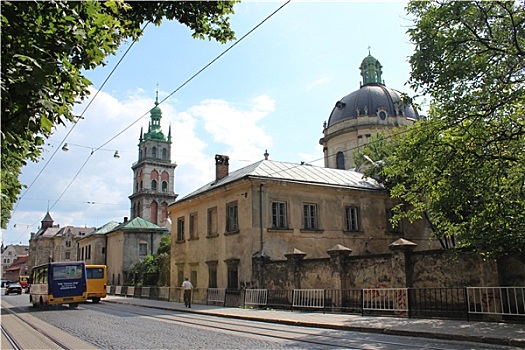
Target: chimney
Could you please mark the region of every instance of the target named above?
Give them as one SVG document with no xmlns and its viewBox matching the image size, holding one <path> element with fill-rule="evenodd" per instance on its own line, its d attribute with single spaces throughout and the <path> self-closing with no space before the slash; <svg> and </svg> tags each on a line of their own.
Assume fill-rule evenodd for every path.
<svg viewBox="0 0 525 350">
<path fill-rule="evenodd" d="M 217 155 L 215 156 L 216 166 L 216 181 L 217 181 L 229 175 L 229 157 L 224 155 Z"/>
<path fill-rule="evenodd" d="M 128 221 L 128 217 L 124 217 L 123 219 L 123 223 L 126 223 Z"/>
</svg>

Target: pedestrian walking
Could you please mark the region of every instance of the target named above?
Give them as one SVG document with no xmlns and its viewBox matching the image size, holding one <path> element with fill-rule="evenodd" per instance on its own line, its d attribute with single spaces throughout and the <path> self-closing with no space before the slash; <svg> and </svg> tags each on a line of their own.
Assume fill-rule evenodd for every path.
<svg viewBox="0 0 525 350">
<path fill-rule="evenodd" d="M 191 282 L 186 277 L 181 286 L 182 287 L 184 302 L 186 307 L 191 308 L 191 303 L 193 286 Z"/>
</svg>

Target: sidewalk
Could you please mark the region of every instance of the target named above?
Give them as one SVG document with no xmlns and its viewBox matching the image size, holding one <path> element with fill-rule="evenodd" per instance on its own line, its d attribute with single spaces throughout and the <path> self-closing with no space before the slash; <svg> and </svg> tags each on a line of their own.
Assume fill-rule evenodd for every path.
<svg viewBox="0 0 525 350">
<path fill-rule="evenodd" d="M 436 319 L 415 319 L 388 317 L 371 317 L 356 315 L 282 310 L 267 310 L 236 308 L 210 305 L 193 304 L 191 309 L 185 308 L 182 303 L 133 298 L 109 295 L 103 301 L 108 302 L 137 305 L 154 308 L 204 314 L 223 317 L 302 326 L 388 334 L 475 342 L 512 346 L 525 348 L 525 325 L 521 324 L 488 322 L 472 322 Z"/>
</svg>

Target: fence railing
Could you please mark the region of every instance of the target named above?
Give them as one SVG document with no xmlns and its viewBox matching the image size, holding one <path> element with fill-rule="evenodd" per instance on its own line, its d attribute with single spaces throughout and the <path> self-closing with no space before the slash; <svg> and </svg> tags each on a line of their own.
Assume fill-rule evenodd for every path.
<svg viewBox="0 0 525 350">
<path fill-rule="evenodd" d="M 525 287 L 467 287 L 468 313 L 479 314 L 507 315 L 512 316 L 525 315 Z"/>
<path fill-rule="evenodd" d="M 437 318 L 516 322 L 525 324 L 525 287 L 467 287 L 463 288 L 377 288 L 355 289 L 302 289 L 280 290 L 258 289 L 230 290 L 223 288 L 195 289 L 194 302 L 214 303 L 223 306 L 249 306 L 291 310 L 298 309 L 320 310 L 324 312 L 365 314 L 370 315 L 386 315 L 422 318 Z M 180 288 L 157 287 L 107 286 L 108 293 L 121 296 L 162 300 L 181 301 Z"/>
<path fill-rule="evenodd" d="M 268 290 L 266 289 L 246 289 L 245 292 L 244 299 L 244 303 L 245 305 L 254 306 L 263 306 L 267 305 L 268 299 Z"/>
<path fill-rule="evenodd" d="M 210 303 L 220 303 L 224 304 L 226 300 L 225 301 L 226 293 L 226 289 L 224 288 L 208 288 L 207 291 L 207 298 L 206 300 L 207 304 Z"/>
<path fill-rule="evenodd" d="M 368 311 L 375 311 L 389 313 L 393 313 L 397 315 L 406 315 L 408 311 L 408 288 L 371 288 L 369 289 L 363 289 L 363 301 L 362 306 L 363 312 Z"/>
</svg>

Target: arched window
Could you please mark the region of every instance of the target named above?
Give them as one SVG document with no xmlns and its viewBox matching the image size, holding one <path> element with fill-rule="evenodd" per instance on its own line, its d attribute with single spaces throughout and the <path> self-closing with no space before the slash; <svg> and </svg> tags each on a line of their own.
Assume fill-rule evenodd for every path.
<svg viewBox="0 0 525 350">
<path fill-rule="evenodd" d="M 168 184 L 166 181 L 162 181 L 162 192 L 167 192 Z"/>
<path fill-rule="evenodd" d="M 158 206 L 157 202 L 153 201 L 150 205 L 150 220 L 153 224 L 157 224 L 158 222 Z"/>
<path fill-rule="evenodd" d="M 162 159 L 165 160 L 167 159 L 167 149 L 165 148 L 163 148 L 162 153 Z"/>
<path fill-rule="evenodd" d="M 336 154 L 336 168 L 344 170 L 345 168 L 345 161 L 343 151 L 342 153 L 341 151 Z"/>
<path fill-rule="evenodd" d="M 156 147 L 153 147 L 152 150 L 152 155 L 155 159 L 157 156 L 157 151 Z"/>
<path fill-rule="evenodd" d="M 151 183 L 151 189 L 153 190 L 157 190 L 157 182 L 156 180 L 152 180 Z"/>
</svg>

